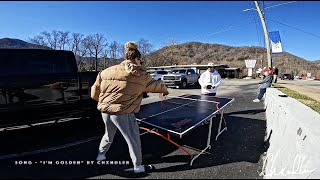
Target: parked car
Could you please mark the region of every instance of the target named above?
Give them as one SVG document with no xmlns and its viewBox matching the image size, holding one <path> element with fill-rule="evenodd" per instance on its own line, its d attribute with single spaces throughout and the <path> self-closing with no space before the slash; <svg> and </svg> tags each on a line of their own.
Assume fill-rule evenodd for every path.
<svg viewBox="0 0 320 180">
<path fill-rule="evenodd" d="M 86 72 L 82 73 L 78 72 L 77 63 L 74 55 L 71 51 L 55 50 L 33 49 L 0 49 L 0 129 L 20 125 L 33 125 L 46 122 L 55 122 L 67 118 L 77 118 L 85 117 L 92 113 L 99 113 L 96 108 L 97 104 L 90 96 L 90 89 L 97 76 L 98 72 Z"/>
<path fill-rule="evenodd" d="M 281 74 L 283 75 L 279 78 L 282 80 L 288 79 L 289 80 L 293 80 L 294 78 L 294 76 L 293 75 L 288 73 L 283 73 L 285 74 Z"/>
<path fill-rule="evenodd" d="M 162 80 L 166 86 L 171 87 L 186 88 L 188 84 L 189 85 L 192 84 L 196 85 L 198 83 L 199 75 L 200 74 L 196 73 L 194 69 L 182 68 L 180 69 L 175 69 L 171 71 L 171 72 L 167 74 L 162 76 Z"/>
<path fill-rule="evenodd" d="M 155 71 L 150 74 L 155 80 L 161 80 L 162 76 L 169 73 L 167 72 L 169 71 L 162 70 L 158 70 L 160 71 Z"/>
</svg>

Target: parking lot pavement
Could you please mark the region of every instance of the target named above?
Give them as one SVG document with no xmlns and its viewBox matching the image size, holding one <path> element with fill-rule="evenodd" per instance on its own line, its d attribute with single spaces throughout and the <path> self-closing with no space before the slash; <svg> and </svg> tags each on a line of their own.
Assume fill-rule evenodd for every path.
<svg viewBox="0 0 320 180">
<path fill-rule="evenodd" d="M 228 130 L 222 133 L 217 141 L 212 138 L 211 144 L 212 148 L 208 150 L 209 153 L 201 155 L 194 161 L 193 166 L 189 166 L 189 156 L 179 149 L 155 135 L 149 134 L 141 136 L 144 163 L 152 163 L 157 168 L 154 172 L 141 176 L 135 175 L 125 170 L 132 167 L 126 143 L 120 133 L 117 133 L 113 143 L 107 155 L 107 160 L 99 164 L 95 160 L 98 146 L 103 133 L 103 126 L 102 121 L 90 119 L 62 124 L 54 126 L 40 127 L 21 131 L 7 132 L 0 134 L 0 165 L 1 169 L 0 178 L 105 178 L 109 179 L 130 178 L 150 178 L 165 179 L 169 178 L 190 179 L 207 178 L 211 179 L 238 178 L 246 178 L 253 179 L 262 178 L 259 174 L 262 168 L 261 156 L 266 150 L 264 140 L 266 124 L 263 103 L 252 103 L 257 94 L 257 80 L 224 80 L 216 96 L 235 98 L 234 104 L 225 110 L 225 117 L 227 122 Z M 208 125 L 202 125 L 181 139 L 171 137 L 179 143 L 199 149 L 205 147 Z M 200 87 L 190 87 L 186 89 L 169 89 L 170 95 L 175 96 L 186 94 L 200 94 Z M 147 98 L 143 99 L 143 104 L 159 100 L 158 94 L 150 94 Z M 218 121 L 213 122 L 213 138 L 217 131 Z M 127 162 L 131 164 L 110 165 L 110 162 Z"/>
<path fill-rule="evenodd" d="M 297 92 L 301 94 L 305 95 L 319 102 L 320 102 L 320 81 L 310 80 L 295 80 L 291 81 L 287 80 L 279 80 L 277 84 Z"/>
<path fill-rule="evenodd" d="M 299 86 L 301 86 L 309 88 L 316 89 L 320 90 L 320 81 L 318 80 L 305 80 L 299 79 L 296 79 L 292 80 L 279 80 L 278 83 L 281 84 L 291 84 Z"/>
</svg>

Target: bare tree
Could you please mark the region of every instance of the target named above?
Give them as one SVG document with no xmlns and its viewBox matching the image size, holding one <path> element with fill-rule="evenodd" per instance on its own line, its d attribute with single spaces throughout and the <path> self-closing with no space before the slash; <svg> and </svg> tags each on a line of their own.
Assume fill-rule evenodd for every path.
<svg viewBox="0 0 320 180">
<path fill-rule="evenodd" d="M 118 53 L 120 58 L 124 58 L 125 54 L 125 50 L 124 45 L 119 45 Z"/>
<path fill-rule="evenodd" d="M 58 31 L 54 30 L 53 29 L 52 33 L 50 33 L 46 31 L 41 32 L 41 36 L 42 34 L 45 40 L 46 38 L 46 40 L 50 46 L 50 48 L 55 49 L 59 48 L 58 47 L 59 41 L 59 35 Z"/>
<path fill-rule="evenodd" d="M 83 67 L 83 58 L 86 54 L 87 53 L 87 49 L 85 45 L 84 46 L 83 37 L 85 35 L 78 33 L 72 33 L 71 36 L 71 40 L 70 38 L 69 44 L 70 50 L 74 53 L 77 60 L 78 69 L 81 71 L 84 70 Z"/>
<path fill-rule="evenodd" d="M 174 48 L 171 47 L 170 50 L 170 55 L 165 58 L 165 60 L 166 61 L 162 62 L 170 65 L 177 64 L 177 60 L 173 57 L 173 52 Z M 179 44 L 179 41 L 176 39 L 172 38 L 168 38 L 164 44 L 163 48 L 164 47 L 167 47 L 177 45 Z"/>
<path fill-rule="evenodd" d="M 148 42 L 149 41 L 142 38 L 137 42 L 137 43 L 139 50 L 141 53 L 141 54 L 143 61 L 144 65 L 150 64 L 147 62 L 151 60 L 147 59 L 147 55 L 152 52 L 153 45 L 152 45 Z"/>
<path fill-rule="evenodd" d="M 109 47 L 110 49 L 110 58 L 115 59 L 119 56 L 117 55 L 119 51 L 120 45 L 118 42 L 114 41 L 112 42 L 111 43 Z"/>
<path fill-rule="evenodd" d="M 79 33 L 72 33 L 71 36 L 72 36 L 71 38 L 70 45 L 70 49 L 76 56 L 79 55 L 80 55 L 80 48 L 83 38 L 84 35 Z"/>
<path fill-rule="evenodd" d="M 52 39 L 53 49 L 58 49 L 59 43 L 59 41 L 60 37 L 59 39 L 60 33 L 59 35 L 58 31 L 54 30 L 52 32 Z"/>
<path fill-rule="evenodd" d="M 68 31 L 66 32 L 58 31 L 58 35 L 59 41 L 58 43 L 60 47 L 60 50 L 64 50 L 65 49 L 65 45 L 68 44 L 69 40 L 70 41 L 69 37 L 69 33 Z"/>
<path fill-rule="evenodd" d="M 107 50 L 104 50 L 102 53 L 103 65 L 103 69 L 104 69 L 108 66 L 107 57 Z"/>
<path fill-rule="evenodd" d="M 43 46 L 48 46 L 48 44 L 45 40 L 43 36 L 39 35 L 36 36 L 32 38 L 28 38 L 30 39 L 28 41 L 35 44 Z"/>
<path fill-rule="evenodd" d="M 152 52 L 153 45 L 148 42 L 148 40 L 146 40 L 142 38 L 143 39 L 141 39 L 137 42 L 138 48 L 141 53 L 143 59 L 146 56 L 144 55 L 150 54 L 148 53 Z"/>
<path fill-rule="evenodd" d="M 52 40 L 51 35 L 52 34 L 46 31 L 42 31 L 44 32 L 41 32 L 41 34 L 47 43 L 50 48 L 53 49 L 54 49 Z"/>
<path fill-rule="evenodd" d="M 106 40 L 102 34 L 98 33 L 97 33 L 93 35 L 90 35 L 86 38 L 88 42 L 89 46 L 89 49 L 90 55 L 93 55 L 95 59 L 95 71 L 99 70 L 98 69 L 98 58 L 101 54 L 104 49 L 107 45 Z"/>
<path fill-rule="evenodd" d="M 181 43 L 176 39 L 174 38 L 168 38 L 164 43 L 163 47 L 172 46 L 173 45 L 177 45 Z"/>
</svg>

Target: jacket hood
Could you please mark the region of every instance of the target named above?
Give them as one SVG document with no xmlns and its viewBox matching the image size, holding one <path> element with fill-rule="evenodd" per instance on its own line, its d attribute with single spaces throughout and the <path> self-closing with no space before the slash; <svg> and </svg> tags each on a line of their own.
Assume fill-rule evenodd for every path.
<svg viewBox="0 0 320 180">
<path fill-rule="evenodd" d="M 129 60 L 125 60 L 122 62 L 120 63 L 125 66 L 125 70 L 126 72 L 136 76 L 141 76 L 141 70 L 140 66 L 138 66 L 135 64 L 131 62 L 133 61 Z"/>
<path fill-rule="evenodd" d="M 216 70 L 213 71 L 215 72 L 211 72 L 215 75 L 219 74 L 220 73 Z M 205 72 L 209 74 L 210 73 L 208 70 Z"/>
<path fill-rule="evenodd" d="M 220 73 L 216 70 L 212 73 L 216 75 L 217 74 L 218 74 Z"/>
</svg>

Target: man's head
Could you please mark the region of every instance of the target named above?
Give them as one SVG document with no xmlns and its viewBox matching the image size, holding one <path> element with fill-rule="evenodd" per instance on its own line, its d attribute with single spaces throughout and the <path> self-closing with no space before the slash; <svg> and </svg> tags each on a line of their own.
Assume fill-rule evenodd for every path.
<svg viewBox="0 0 320 180">
<path fill-rule="evenodd" d="M 127 42 L 124 46 L 125 50 L 125 59 L 130 60 L 135 64 L 139 66 L 141 66 L 142 62 L 141 58 L 141 54 L 137 48 L 137 46 L 135 42 L 131 41 Z"/>
<path fill-rule="evenodd" d="M 210 72 L 214 72 L 214 64 L 212 63 L 208 63 L 207 70 Z"/>
</svg>

